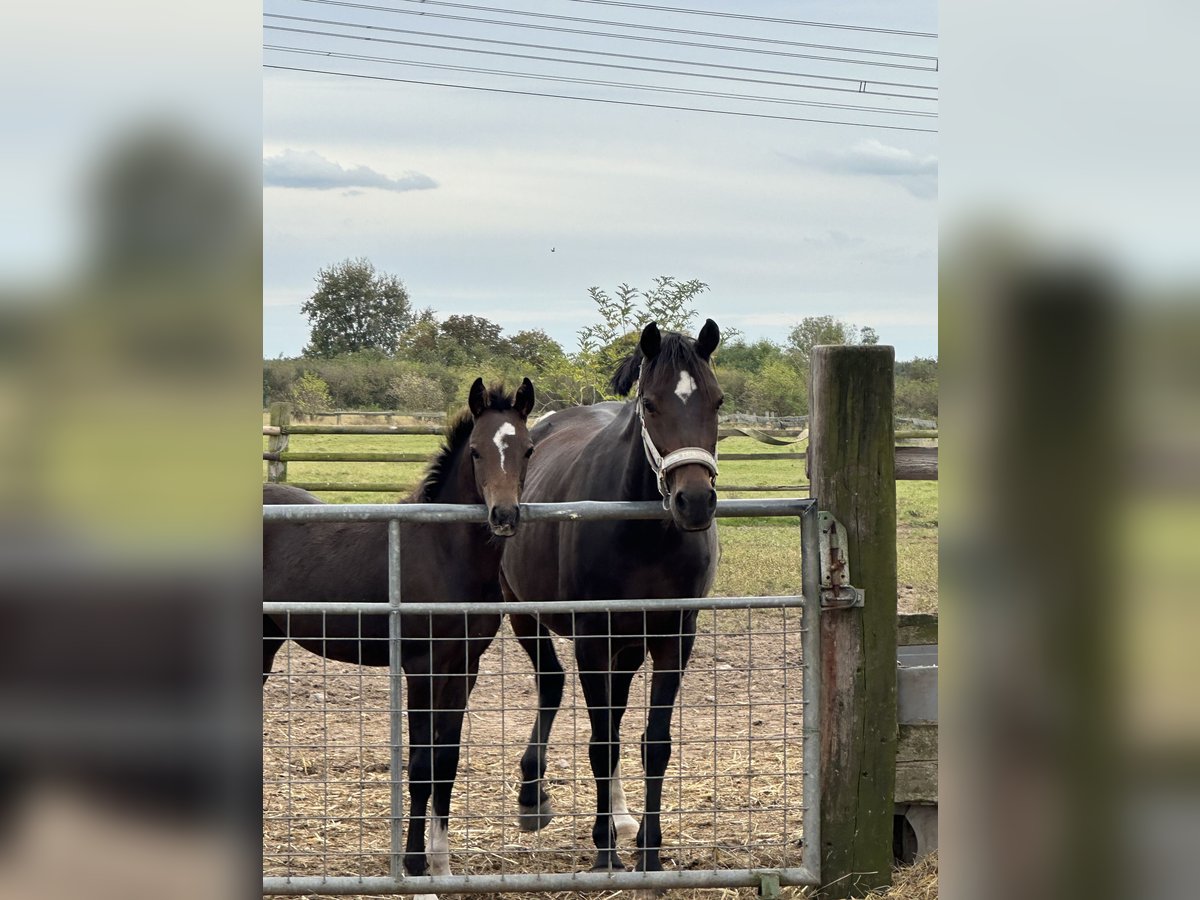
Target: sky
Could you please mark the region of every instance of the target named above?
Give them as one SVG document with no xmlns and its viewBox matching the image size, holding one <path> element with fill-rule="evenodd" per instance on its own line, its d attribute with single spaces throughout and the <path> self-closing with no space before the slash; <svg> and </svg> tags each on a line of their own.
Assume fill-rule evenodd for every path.
<svg viewBox="0 0 1200 900">
<path fill-rule="evenodd" d="M 266 64 L 370 75 L 373 79 L 264 68 L 264 356 L 297 356 L 309 336 L 299 305 L 312 293 L 317 269 L 359 255 L 403 279 L 415 307 L 486 316 L 510 332 L 539 327 L 573 351 L 578 330 L 595 319 L 587 288 L 648 287 L 659 274 L 707 283 L 697 312 L 754 339 L 784 340 L 790 326 L 806 316 L 828 314 L 875 330 L 904 359 L 937 355 L 937 134 L 878 127 L 937 128 L 937 118 L 640 91 L 425 67 L 451 65 L 762 96 L 782 100 L 936 111 L 936 102 L 857 93 L 859 78 L 870 91 L 933 96 L 936 39 L 645 10 L 591 0 L 474 0 L 442 4 L 386 0 L 354 6 L 328 0 L 267 0 L 263 43 Z M 689 8 L 911 31 L 937 32 L 936 6 L 933 2 L 839 3 L 703 2 Z M 483 12 L 481 6 L 794 42 L 736 44 L 766 52 L 750 53 L 660 43 L 662 39 L 731 46 L 728 38 L 620 29 L 657 40 L 633 42 L 543 29 L 618 30 L 593 24 Z M 856 125 L 730 116 L 404 83 L 377 78 L 417 80 L 861 123 Z M 555 57 L 688 72 L 682 76 L 566 64 Z M 635 56 L 742 67 L 738 70 L 639 60 Z M 521 27 L 462 22 L 462 18 L 520 21 Z M 626 56 L 585 56 L 549 47 L 597 50 Z M 697 72 L 758 80 L 742 82 L 698 78 Z M 830 55 L 886 65 L 810 59 Z M 484 55 L 486 49 L 537 59 Z M 854 53 L 796 45 L 857 48 Z M 377 26 L 352 30 L 333 22 Z M 807 88 L 761 84 L 784 80 Z"/>
</svg>

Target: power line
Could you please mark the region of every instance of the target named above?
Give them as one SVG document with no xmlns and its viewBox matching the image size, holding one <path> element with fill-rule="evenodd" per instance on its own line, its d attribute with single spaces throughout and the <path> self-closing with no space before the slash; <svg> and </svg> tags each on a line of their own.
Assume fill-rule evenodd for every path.
<svg viewBox="0 0 1200 900">
<path fill-rule="evenodd" d="M 403 46 L 419 47 L 424 49 L 445 50 L 538 61 L 561 63 L 664 75 L 674 75 L 799 89 L 835 91 L 860 95 L 899 97 L 929 101 L 936 101 L 934 97 L 865 90 L 865 85 L 859 88 L 835 87 L 824 85 L 809 85 L 781 81 L 675 70 L 572 59 L 539 55 L 461 47 L 362 35 L 347 34 L 322 30 L 299 28 L 266 24 L 263 29 L 281 32 Z M 923 115 L 934 115 L 925 111 L 919 111 Z"/>
<path fill-rule="evenodd" d="M 874 128 L 885 130 L 930 133 L 936 133 L 936 129 L 930 129 L 907 126 L 798 117 L 752 112 L 695 107 L 690 107 L 606 98 L 590 97 L 451 83 L 344 72 L 264 63 L 264 68 L 278 70 L 399 83 L 456 88 L 492 93 L 562 99 L 632 107 L 717 114 L 745 118 L 754 118 L 781 121 L 801 122 Z"/>
<path fill-rule="evenodd" d="M 571 0 L 571 2 L 589 3 L 599 5 L 715 17 L 772 23 L 846 30 L 928 38 L 938 38 L 937 34 L 933 33 L 843 24 L 797 20 L 720 11 L 701 10 L 628 2 L 617 0 Z"/>
<path fill-rule="evenodd" d="M 303 2 L 403 15 L 414 15 L 431 18 L 596 36 L 624 40 L 635 40 L 711 49 L 789 57 L 814 59 L 852 65 L 865 65 L 914 71 L 938 72 L 937 57 L 927 56 L 918 58 L 934 62 L 933 67 L 889 62 L 828 57 L 758 48 L 710 44 L 651 37 L 534 24 L 404 9 L 351 2 L 347 0 L 301 0 Z M 619 22 L 581 18 L 454 3 L 436 3 L 435 5 L 548 19 L 644 30 L 775 44 L 782 46 L 808 46 L 803 43 L 774 39 Z M 424 7 L 426 0 L 419 0 Z"/>
<path fill-rule="evenodd" d="M 881 107 L 868 107 L 852 104 L 843 104 L 684 88 L 648 85 L 614 81 L 466 66 L 443 63 L 421 62 L 360 54 L 276 45 L 265 45 L 262 49 L 339 59 L 479 74 L 493 75 L 559 83 L 627 89 L 658 93 L 795 106 L 815 107 L 912 117 L 935 118 L 937 113 L 909 110 L 898 110 Z"/>
<path fill-rule="evenodd" d="M 480 37 L 376 25 L 280 14 L 264 13 L 265 18 L 402 34 L 482 43 L 503 46 L 583 54 L 640 61 L 692 66 L 758 74 L 778 75 L 855 84 L 856 88 L 832 88 L 815 85 L 805 85 L 813 89 L 836 90 L 913 99 L 934 100 L 932 96 L 865 90 L 865 85 L 874 85 L 936 91 L 936 86 L 905 82 L 897 82 L 752 67 L 623 53 Z M 353 39 L 356 35 L 338 35 Z M 471 48 L 445 48 L 467 50 Z"/>
</svg>

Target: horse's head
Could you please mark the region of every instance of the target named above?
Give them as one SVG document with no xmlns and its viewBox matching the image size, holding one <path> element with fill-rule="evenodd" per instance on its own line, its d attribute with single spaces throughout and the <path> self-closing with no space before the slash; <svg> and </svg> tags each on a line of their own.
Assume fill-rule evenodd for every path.
<svg viewBox="0 0 1200 900">
<path fill-rule="evenodd" d="M 656 474 L 659 490 L 671 511 L 675 525 L 686 531 L 703 531 L 711 526 L 716 507 L 716 449 L 718 434 L 718 410 L 724 400 L 709 359 L 721 340 L 718 326 L 710 318 L 695 339 L 673 332 L 660 332 L 655 322 L 645 326 L 634 354 L 624 360 L 610 382 L 617 394 L 628 394 L 636 379 L 638 386 L 638 410 L 646 459 Z"/>
<path fill-rule="evenodd" d="M 494 390 L 486 389 L 481 378 L 472 383 L 468 399 L 469 409 L 474 421 L 469 444 L 476 487 L 488 510 L 488 523 L 494 535 L 506 537 L 514 533 L 520 518 L 519 501 L 529 459 L 533 450 L 527 427 L 527 418 L 534 404 L 534 388 L 526 377 L 513 396 Z"/>
</svg>

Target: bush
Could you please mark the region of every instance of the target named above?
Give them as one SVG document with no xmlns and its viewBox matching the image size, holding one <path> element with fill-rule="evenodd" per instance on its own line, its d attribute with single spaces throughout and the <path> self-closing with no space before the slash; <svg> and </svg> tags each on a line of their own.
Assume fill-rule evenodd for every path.
<svg viewBox="0 0 1200 900">
<path fill-rule="evenodd" d="M 331 408 L 333 404 L 327 383 L 316 374 L 306 371 L 301 376 L 292 386 L 290 392 L 290 399 L 296 411 L 305 416 L 311 416 L 321 410 L 326 410 Z"/>
<path fill-rule="evenodd" d="M 389 404 L 398 410 L 413 411 L 424 411 L 443 410 L 448 404 L 447 392 L 437 379 L 413 370 L 404 370 L 390 379 L 386 396 Z"/>
</svg>

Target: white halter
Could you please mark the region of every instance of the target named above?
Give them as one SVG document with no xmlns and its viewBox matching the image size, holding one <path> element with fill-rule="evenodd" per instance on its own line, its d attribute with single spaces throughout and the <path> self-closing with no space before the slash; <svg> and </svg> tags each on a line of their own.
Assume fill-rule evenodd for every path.
<svg viewBox="0 0 1200 900">
<path fill-rule="evenodd" d="M 664 456 L 659 452 L 647 430 L 644 413 L 643 398 L 639 395 L 637 401 L 637 411 L 640 422 L 642 440 L 647 461 L 656 476 L 658 490 L 663 499 L 664 509 L 670 509 L 670 493 L 667 486 L 666 477 L 670 471 L 680 466 L 693 463 L 705 466 L 710 471 L 713 484 L 719 474 L 716 456 L 699 447 L 685 447 L 674 451 Z"/>
</svg>

